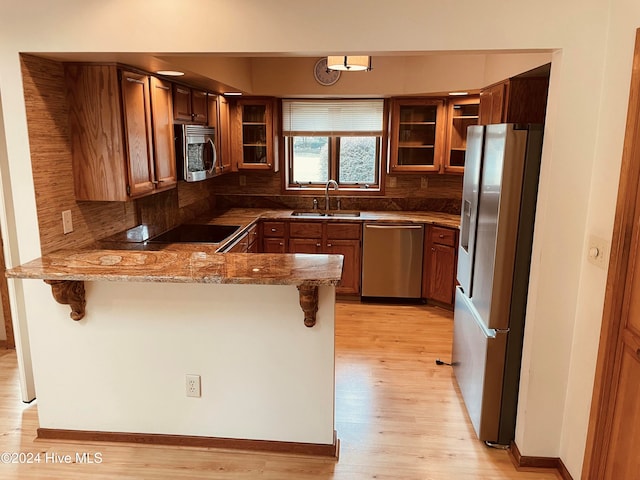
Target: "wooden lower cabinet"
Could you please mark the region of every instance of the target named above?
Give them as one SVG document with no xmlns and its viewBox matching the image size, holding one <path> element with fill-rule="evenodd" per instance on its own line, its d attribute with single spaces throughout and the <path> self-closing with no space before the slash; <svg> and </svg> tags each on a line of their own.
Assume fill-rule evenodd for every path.
<svg viewBox="0 0 640 480">
<path fill-rule="evenodd" d="M 455 294 L 457 259 L 458 230 L 429 225 L 426 230 L 424 252 L 423 279 L 423 297 L 428 300 L 432 300 L 453 307 Z"/>
<path fill-rule="evenodd" d="M 286 243 L 288 235 L 287 223 L 283 221 L 265 221 L 260 224 L 261 235 L 260 236 L 262 239 L 260 251 L 264 253 L 287 253 L 287 247 Z"/>
<path fill-rule="evenodd" d="M 358 295 L 360 291 L 361 261 L 361 223 L 345 223 L 326 221 L 320 222 L 316 221 L 312 222 L 296 221 L 285 222 L 265 221 L 262 225 L 262 253 L 338 254 L 344 255 L 342 281 L 336 286 L 336 293 L 348 295 Z"/>
<path fill-rule="evenodd" d="M 315 254 L 322 253 L 322 246 L 321 239 L 307 238 L 290 238 L 288 244 L 288 253 L 300 253 Z"/>
<path fill-rule="evenodd" d="M 284 239 L 274 238 L 264 238 L 262 244 L 262 253 L 286 253 L 287 251 L 286 245 Z"/>
<path fill-rule="evenodd" d="M 341 281 L 335 291 L 340 294 L 351 294 L 356 295 L 360 294 L 361 266 L 361 249 L 359 240 L 328 240 L 326 251 L 325 253 L 332 254 L 340 254 L 344 256 L 343 265 L 343 273 Z"/>
<path fill-rule="evenodd" d="M 358 223 L 326 221 L 278 221 L 262 221 L 262 239 L 260 252 L 265 253 L 337 254 L 344 255 L 342 279 L 336 289 L 337 294 L 359 295 L 361 288 L 361 239 L 362 225 Z M 422 297 L 446 306 L 453 307 L 456 279 L 458 236 L 458 229 L 427 225 L 425 231 Z"/>
</svg>

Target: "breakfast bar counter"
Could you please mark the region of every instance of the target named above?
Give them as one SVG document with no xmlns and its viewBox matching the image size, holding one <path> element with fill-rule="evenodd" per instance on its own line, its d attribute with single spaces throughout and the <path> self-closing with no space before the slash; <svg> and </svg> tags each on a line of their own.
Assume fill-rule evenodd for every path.
<svg viewBox="0 0 640 480">
<path fill-rule="evenodd" d="M 275 254 L 223 254 L 201 251 L 200 245 L 191 245 L 190 250 L 166 250 L 142 251 L 89 249 L 85 250 L 60 250 L 7 271 L 8 278 L 20 278 L 81 281 L 89 280 L 184 283 L 249 284 L 284 285 L 335 285 L 340 281 L 342 266 L 342 257 L 337 255 Z"/>
<path fill-rule="evenodd" d="M 147 251 L 95 249 L 60 250 L 7 271 L 7 276 L 20 284 L 27 294 L 44 300 L 26 305 L 40 426 L 38 437 L 82 441 L 117 441 L 276 451 L 337 457 L 338 443 L 334 426 L 334 378 L 335 286 L 342 276 L 342 255 L 268 254 L 219 254 L 192 244 L 190 251 L 166 249 Z M 198 380 L 197 393 L 184 385 L 195 376 Z M 51 344 L 55 344 L 57 355 L 43 355 Z"/>
</svg>

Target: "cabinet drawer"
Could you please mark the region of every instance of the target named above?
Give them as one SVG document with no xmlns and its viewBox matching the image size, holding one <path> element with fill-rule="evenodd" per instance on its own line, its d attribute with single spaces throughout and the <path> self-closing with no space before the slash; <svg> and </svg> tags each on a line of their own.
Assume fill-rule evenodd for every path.
<svg viewBox="0 0 640 480">
<path fill-rule="evenodd" d="M 430 230 L 430 239 L 432 243 L 433 243 L 451 246 L 456 246 L 456 231 L 452 229 L 445 228 L 432 226 Z"/>
<path fill-rule="evenodd" d="M 266 237 L 285 237 L 285 222 L 273 222 L 269 221 L 263 223 L 263 235 Z"/>
<path fill-rule="evenodd" d="M 290 237 L 295 238 L 305 238 L 322 239 L 322 223 L 318 222 L 291 222 L 289 227 L 290 229 Z"/>
<path fill-rule="evenodd" d="M 330 239 L 359 240 L 361 237 L 361 224 L 355 223 L 337 223 L 327 222 L 327 238 Z"/>
</svg>

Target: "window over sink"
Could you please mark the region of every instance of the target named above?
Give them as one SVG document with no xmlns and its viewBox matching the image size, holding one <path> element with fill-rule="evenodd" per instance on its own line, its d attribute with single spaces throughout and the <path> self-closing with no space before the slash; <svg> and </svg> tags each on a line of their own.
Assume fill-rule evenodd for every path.
<svg viewBox="0 0 640 480">
<path fill-rule="evenodd" d="M 328 180 L 333 179 L 337 181 L 341 190 L 375 192 L 380 190 L 381 180 L 383 134 L 384 130 L 384 99 L 341 99 L 333 100 L 285 99 L 282 103 L 283 131 L 286 165 L 286 189 L 296 191 L 323 189 Z"/>
</svg>

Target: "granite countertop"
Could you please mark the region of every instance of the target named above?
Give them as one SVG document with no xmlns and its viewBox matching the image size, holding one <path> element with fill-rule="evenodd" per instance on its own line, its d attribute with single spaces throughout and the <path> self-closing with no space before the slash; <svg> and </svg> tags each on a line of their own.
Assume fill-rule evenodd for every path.
<svg viewBox="0 0 640 480">
<path fill-rule="evenodd" d="M 26 278 L 56 280 L 90 280 L 195 283 L 217 283 L 295 285 L 336 285 L 341 279 L 343 258 L 339 255 L 273 254 L 252 254 L 216 253 L 231 244 L 260 219 L 301 221 L 380 222 L 426 223 L 452 228 L 459 228 L 459 216 L 438 212 L 363 211 L 358 217 L 342 215 L 334 210 L 331 217 L 321 216 L 317 217 L 291 216 L 292 210 L 282 210 L 251 208 L 234 208 L 229 210 L 209 213 L 193 220 L 189 224 L 240 225 L 238 231 L 220 243 L 198 243 L 148 244 L 147 239 L 162 233 L 144 224 L 99 241 L 93 248 L 78 250 L 60 250 L 7 271 L 8 278 Z"/>
<path fill-rule="evenodd" d="M 341 255 L 273 254 L 219 254 L 200 251 L 197 246 L 191 245 L 190 251 L 143 251 L 91 249 L 83 250 L 60 250 L 7 271 L 7 278 L 88 281 L 123 281 L 146 282 L 236 284 L 293 285 L 317 286 L 322 285 L 335 285 L 341 280 L 343 260 Z"/>
<path fill-rule="evenodd" d="M 460 216 L 441 212 L 413 211 L 362 211 L 359 216 L 340 215 L 340 211 L 332 210 L 332 216 L 292 216 L 293 210 L 257 208 L 234 208 L 227 210 L 210 212 L 186 223 L 191 224 L 230 225 L 241 226 L 232 236 L 219 243 L 198 243 L 198 250 L 210 253 L 221 251 L 231 244 L 259 220 L 280 220 L 312 222 L 323 221 L 335 221 L 355 223 L 374 222 L 386 222 L 421 223 L 430 224 L 452 228 L 459 228 Z M 98 241 L 95 247 L 120 250 L 163 251 L 194 251 L 193 243 L 152 244 L 145 242 L 150 238 L 163 232 L 146 225 L 141 225 Z"/>
</svg>

